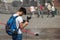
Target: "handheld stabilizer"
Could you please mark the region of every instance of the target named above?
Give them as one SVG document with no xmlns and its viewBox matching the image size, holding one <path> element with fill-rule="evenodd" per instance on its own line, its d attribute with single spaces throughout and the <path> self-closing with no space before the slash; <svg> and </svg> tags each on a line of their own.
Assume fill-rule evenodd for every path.
<svg viewBox="0 0 60 40">
<path fill-rule="evenodd" d="M 34 33 L 30 31 L 27 30 L 25 31 L 36 36 L 39 36 L 39 33 L 38 32 Z M 28 16 L 27 15 L 27 20 L 23 20 L 23 23 L 27 22 L 25 21 L 30 22 L 28 21 L 32 18 Z"/>
<path fill-rule="evenodd" d="M 28 21 L 32 18 L 27 16 L 27 22 L 30 22 Z"/>
<path fill-rule="evenodd" d="M 32 18 L 27 16 L 27 20 L 23 20 L 23 23 L 27 21 L 28 22 L 30 22 L 28 21 Z"/>
</svg>

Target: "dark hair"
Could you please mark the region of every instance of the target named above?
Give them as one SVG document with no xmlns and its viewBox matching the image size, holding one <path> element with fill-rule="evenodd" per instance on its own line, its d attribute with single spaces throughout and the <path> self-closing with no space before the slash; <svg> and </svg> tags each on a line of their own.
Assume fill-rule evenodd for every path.
<svg viewBox="0 0 60 40">
<path fill-rule="evenodd" d="M 17 11 L 22 12 L 25 14 L 26 14 L 26 8 L 22 7 Z"/>
</svg>

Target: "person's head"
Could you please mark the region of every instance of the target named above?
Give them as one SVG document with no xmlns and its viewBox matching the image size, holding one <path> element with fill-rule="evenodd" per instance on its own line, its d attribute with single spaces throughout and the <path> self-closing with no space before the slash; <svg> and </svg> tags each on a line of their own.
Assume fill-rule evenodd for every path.
<svg viewBox="0 0 60 40">
<path fill-rule="evenodd" d="M 26 14 L 26 9 L 23 7 L 21 7 L 18 11 L 20 16 L 23 16 L 21 15 Z"/>
</svg>

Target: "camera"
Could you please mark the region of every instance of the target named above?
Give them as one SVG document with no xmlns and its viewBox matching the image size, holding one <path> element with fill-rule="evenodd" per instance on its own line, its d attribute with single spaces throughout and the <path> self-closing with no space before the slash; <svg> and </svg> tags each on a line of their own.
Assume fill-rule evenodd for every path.
<svg viewBox="0 0 60 40">
<path fill-rule="evenodd" d="M 30 22 L 28 21 L 32 18 L 27 16 L 27 22 Z"/>
<path fill-rule="evenodd" d="M 31 17 L 28 16 L 27 15 L 27 20 L 23 20 L 23 23 L 27 21 L 28 23 L 31 18 Z"/>
</svg>

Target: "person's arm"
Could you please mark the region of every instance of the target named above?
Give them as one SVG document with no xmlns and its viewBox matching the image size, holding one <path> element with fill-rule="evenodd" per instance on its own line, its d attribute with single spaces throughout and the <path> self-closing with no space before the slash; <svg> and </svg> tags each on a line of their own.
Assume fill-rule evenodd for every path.
<svg viewBox="0 0 60 40">
<path fill-rule="evenodd" d="M 19 28 L 22 29 L 28 25 L 28 22 L 27 21 L 23 23 L 23 20 L 21 16 L 17 18 L 17 19 L 19 23 Z"/>
<path fill-rule="evenodd" d="M 28 25 L 28 22 L 23 23 L 22 21 L 19 25 L 20 28 L 23 29 Z"/>
</svg>

